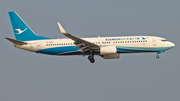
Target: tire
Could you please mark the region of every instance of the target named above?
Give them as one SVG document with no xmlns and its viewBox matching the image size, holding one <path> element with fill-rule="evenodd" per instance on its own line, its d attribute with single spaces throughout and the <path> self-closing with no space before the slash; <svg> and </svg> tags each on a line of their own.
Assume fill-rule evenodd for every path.
<svg viewBox="0 0 180 101">
<path fill-rule="evenodd" d="M 156 55 L 156 58 L 159 59 L 159 55 Z"/>
</svg>

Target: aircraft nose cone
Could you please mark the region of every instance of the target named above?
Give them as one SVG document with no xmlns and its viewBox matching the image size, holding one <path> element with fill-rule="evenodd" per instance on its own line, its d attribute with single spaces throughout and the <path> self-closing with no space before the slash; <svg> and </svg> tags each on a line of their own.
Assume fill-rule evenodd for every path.
<svg viewBox="0 0 180 101">
<path fill-rule="evenodd" d="M 174 42 L 173 44 L 172 42 L 174 48 L 175 45 Z"/>
<path fill-rule="evenodd" d="M 176 45 L 174 43 L 170 42 L 169 45 L 170 46 L 174 47 Z"/>
</svg>

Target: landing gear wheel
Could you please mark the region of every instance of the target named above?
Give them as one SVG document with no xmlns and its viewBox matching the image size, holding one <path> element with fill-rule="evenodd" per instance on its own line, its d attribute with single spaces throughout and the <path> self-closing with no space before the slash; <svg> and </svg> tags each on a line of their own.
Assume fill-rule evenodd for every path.
<svg viewBox="0 0 180 101">
<path fill-rule="evenodd" d="M 95 61 L 95 60 L 93 56 L 88 56 L 89 61 L 92 63 L 96 62 Z"/>
<path fill-rule="evenodd" d="M 95 61 L 95 59 L 90 60 L 91 63 L 94 63 Z"/>
<path fill-rule="evenodd" d="M 156 58 L 159 59 L 159 55 L 156 55 Z"/>
</svg>

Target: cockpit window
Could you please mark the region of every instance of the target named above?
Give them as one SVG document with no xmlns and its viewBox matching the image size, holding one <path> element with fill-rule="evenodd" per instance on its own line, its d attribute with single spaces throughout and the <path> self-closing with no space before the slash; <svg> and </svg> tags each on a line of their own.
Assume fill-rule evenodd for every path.
<svg viewBox="0 0 180 101">
<path fill-rule="evenodd" d="M 164 42 L 169 41 L 165 39 L 162 39 L 160 40 Z"/>
</svg>

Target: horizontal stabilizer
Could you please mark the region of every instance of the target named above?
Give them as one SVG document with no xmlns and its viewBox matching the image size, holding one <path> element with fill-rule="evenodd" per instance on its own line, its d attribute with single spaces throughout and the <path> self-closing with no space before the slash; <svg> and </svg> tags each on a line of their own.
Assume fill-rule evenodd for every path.
<svg viewBox="0 0 180 101">
<path fill-rule="evenodd" d="M 24 45 L 28 43 L 24 42 L 13 39 L 5 37 L 5 39 L 9 40 L 10 41 L 15 44 L 22 45 Z"/>
</svg>

